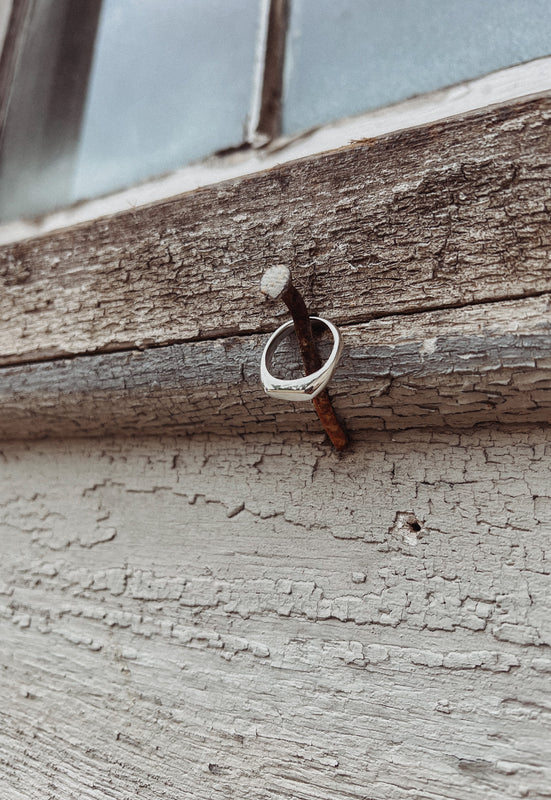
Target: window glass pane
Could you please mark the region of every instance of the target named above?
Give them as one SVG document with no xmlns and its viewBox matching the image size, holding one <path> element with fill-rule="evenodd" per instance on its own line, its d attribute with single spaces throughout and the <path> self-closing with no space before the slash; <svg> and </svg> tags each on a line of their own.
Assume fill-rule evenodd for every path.
<svg viewBox="0 0 551 800">
<path fill-rule="evenodd" d="M 84 119 L 74 193 L 76 197 L 107 191 L 176 168 L 184 163 L 243 141 L 252 95 L 259 0 L 138 0 L 104 0 Z"/>
<path fill-rule="evenodd" d="M 547 0 L 337 0 L 293 0 L 286 52 L 283 122 L 284 133 L 291 133 L 335 119 L 393 103 L 416 94 L 439 88 L 551 53 L 551 2 Z"/>
<path fill-rule="evenodd" d="M 256 46 L 261 0 L 87 0 L 40 0 L 30 22 L 26 45 L 17 70 L 2 149 L 0 167 L 0 218 L 39 214 L 74 201 L 110 192 L 171 170 L 223 148 L 239 145 L 243 141 L 252 98 Z"/>
</svg>

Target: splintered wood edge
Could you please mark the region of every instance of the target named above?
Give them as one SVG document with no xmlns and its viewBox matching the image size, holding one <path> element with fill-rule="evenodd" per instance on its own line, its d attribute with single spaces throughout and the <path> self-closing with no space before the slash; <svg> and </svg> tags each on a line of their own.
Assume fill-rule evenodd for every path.
<svg viewBox="0 0 551 800">
<path fill-rule="evenodd" d="M 547 421 L 551 416 L 551 294 L 535 298 L 406 316 L 398 315 L 374 322 L 344 327 L 345 352 L 329 389 L 336 409 L 349 431 L 365 429 L 398 429 L 429 426 L 466 427 L 485 422 L 515 423 Z M 116 434 L 205 432 L 236 434 L 264 431 L 319 430 L 319 423 L 310 404 L 283 403 L 265 396 L 259 382 L 259 361 L 266 336 L 253 335 L 202 342 L 185 343 L 140 351 L 85 356 L 31 365 L 2 368 L 0 388 L 0 435 L 3 439 Z"/>
<path fill-rule="evenodd" d="M 312 313 L 348 326 L 397 313 L 410 313 L 535 295 L 551 290 L 549 190 L 551 175 L 551 97 L 545 95 L 394 133 L 176 197 L 172 199 L 0 248 L 0 364 L 14 364 L 88 353 L 109 352 L 263 332 L 273 328 L 274 305 L 263 301 L 259 288 L 261 276 L 272 264 L 287 264 Z"/>
</svg>

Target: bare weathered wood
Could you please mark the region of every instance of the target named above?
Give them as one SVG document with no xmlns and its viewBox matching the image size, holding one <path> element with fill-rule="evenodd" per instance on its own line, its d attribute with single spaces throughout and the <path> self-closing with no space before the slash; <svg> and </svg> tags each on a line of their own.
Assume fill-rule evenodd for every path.
<svg viewBox="0 0 551 800">
<path fill-rule="evenodd" d="M 351 147 L 185 195 L 175 199 L 0 249 L 0 325 L 1 359 L 4 363 L 232 335 L 273 329 L 273 316 L 258 299 L 259 278 L 268 264 L 289 263 L 312 312 L 349 325 L 385 315 L 533 295 L 551 289 L 549 262 L 551 182 L 551 98 L 540 97 L 356 144 Z"/>
<path fill-rule="evenodd" d="M 551 298 L 547 295 L 535 298 L 412 315 L 399 315 L 342 329 L 346 349 L 330 386 L 337 412 L 349 430 L 447 425 L 461 429 L 482 422 L 548 421 L 551 417 Z M 200 430 L 229 434 L 270 431 L 317 430 L 318 422 L 311 408 L 266 397 L 259 382 L 259 361 L 266 336 L 254 335 L 127 352 L 63 359 L 58 361 L 3 368 L 0 372 L 0 434 L 3 438 L 148 433 L 192 433 Z M 290 353 L 284 368 L 290 375 L 294 360 Z"/>
<path fill-rule="evenodd" d="M 321 436 L 206 437 L 18 443 L 2 447 L 0 458 L 0 765 L 2 800 L 130 800 L 230 800 L 407 800 L 544 800 L 551 784 L 550 739 L 551 616 L 550 549 L 551 504 L 550 428 L 375 434 L 361 436 L 354 451 L 338 457 L 321 444 Z"/>
</svg>

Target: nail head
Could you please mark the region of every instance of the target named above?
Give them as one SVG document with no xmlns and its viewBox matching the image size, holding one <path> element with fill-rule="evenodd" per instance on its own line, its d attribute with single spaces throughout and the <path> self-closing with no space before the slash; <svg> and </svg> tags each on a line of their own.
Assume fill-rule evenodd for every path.
<svg viewBox="0 0 551 800">
<path fill-rule="evenodd" d="M 291 276 L 290 271 L 286 265 L 276 265 L 266 270 L 262 277 L 260 287 L 261 292 L 266 295 L 271 299 L 276 300 L 287 288 L 291 280 Z"/>
</svg>

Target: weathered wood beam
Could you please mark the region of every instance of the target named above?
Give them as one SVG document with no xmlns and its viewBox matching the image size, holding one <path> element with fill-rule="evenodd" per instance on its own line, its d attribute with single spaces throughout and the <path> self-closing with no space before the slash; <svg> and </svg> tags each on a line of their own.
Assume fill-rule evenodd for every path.
<svg viewBox="0 0 551 800">
<path fill-rule="evenodd" d="M 288 263 L 313 312 L 348 325 L 388 315 L 530 296 L 551 290 L 549 255 L 551 244 L 551 97 L 543 96 L 359 143 L 340 150 L 292 163 L 256 175 L 190 193 L 168 201 L 0 248 L 0 363 L 7 364 L 73 354 L 100 352 L 265 331 L 273 327 L 273 310 L 259 301 L 258 286 L 261 274 L 270 263 Z M 131 358 L 135 367 L 163 357 L 159 352 L 138 356 L 121 355 L 122 363 Z"/>
<path fill-rule="evenodd" d="M 350 430 L 437 426 L 468 427 L 481 422 L 527 422 L 551 419 L 551 294 L 535 298 L 411 315 L 400 315 L 344 328 L 345 351 L 330 388 L 337 412 Z M 0 436 L 8 438 L 113 434 L 214 432 L 228 434 L 266 431 L 319 430 L 319 423 L 310 404 L 292 404 L 265 397 L 259 382 L 259 362 L 265 335 L 249 335 L 128 352 L 76 357 L 43 363 L 5 367 L 0 372 Z"/>
</svg>

